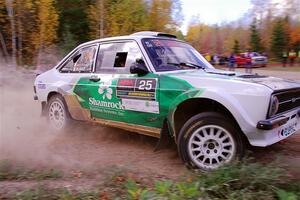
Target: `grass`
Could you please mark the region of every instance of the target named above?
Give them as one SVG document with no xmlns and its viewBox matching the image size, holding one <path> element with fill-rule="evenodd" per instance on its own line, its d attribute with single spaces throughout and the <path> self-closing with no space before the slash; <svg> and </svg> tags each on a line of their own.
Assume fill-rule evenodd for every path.
<svg viewBox="0 0 300 200">
<path fill-rule="evenodd" d="M 37 180 L 56 179 L 60 178 L 64 175 L 63 174 L 62 172 L 54 169 L 44 169 L 40 170 L 34 169 L 27 169 L 26 167 L 22 166 L 17 166 L 13 165 L 10 161 L 6 160 L 1 160 L 0 163 L 0 181 L 9 180 Z"/>
<path fill-rule="evenodd" d="M 101 199 L 98 193 L 97 192 L 87 191 L 83 191 L 75 193 L 73 193 L 65 188 L 61 189 L 49 189 L 42 185 L 40 185 L 35 188 L 31 189 L 30 189 L 17 193 L 15 197 L 11 198 L 13 199 L 20 200 L 30 200 L 34 199 L 45 200 L 80 200 L 82 199 L 87 200 L 92 200 Z"/>
<path fill-rule="evenodd" d="M 240 162 L 236 162 L 212 172 L 203 173 L 199 172 L 189 172 L 177 180 L 161 180 L 157 181 L 153 180 L 145 180 L 134 176 L 131 172 L 120 170 L 114 170 L 105 181 L 93 190 L 87 191 L 71 191 L 67 189 L 50 189 L 44 186 L 40 185 L 34 188 L 17 193 L 12 199 L 26 200 L 33 199 L 66 200 L 81 199 L 85 200 L 101 199 L 105 200 L 112 199 L 145 200 L 145 199 L 178 200 L 184 199 L 188 200 L 199 199 L 253 199 L 257 200 L 261 199 L 296 200 L 300 195 L 300 184 L 299 180 L 294 180 L 282 169 L 273 164 L 267 164 L 269 165 L 254 163 L 250 160 Z"/>
</svg>

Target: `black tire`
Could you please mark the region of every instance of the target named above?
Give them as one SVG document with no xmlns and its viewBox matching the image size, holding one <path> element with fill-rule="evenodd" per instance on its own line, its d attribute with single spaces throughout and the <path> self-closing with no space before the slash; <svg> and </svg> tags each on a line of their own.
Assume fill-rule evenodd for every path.
<svg viewBox="0 0 300 200">
<path fill-rule="evenodd" d="M 215 169 L 238 158 L 239 160 L 244 155 L 245 147 L 242 136 L 242 133 L 232 120 L 216 112 L 206 112 L 195 115 L 187 121 L 181 129 L 177 139 L 178 151 L 181 158 L 188 168 L 197 169 L 206 171 Z M 207 129 L 209 129 L 209 133 L 208 135 Z"/>
<path fill-rule="evenodd" d="M 47 104 L 47 118 L 51 129 L 58 132 L 67 130 L 71 128 L 72 120 L 66 104 L 64 99 L 61 95 L 57 94 L 52 96 L 51 96 Z"/>
</svg>

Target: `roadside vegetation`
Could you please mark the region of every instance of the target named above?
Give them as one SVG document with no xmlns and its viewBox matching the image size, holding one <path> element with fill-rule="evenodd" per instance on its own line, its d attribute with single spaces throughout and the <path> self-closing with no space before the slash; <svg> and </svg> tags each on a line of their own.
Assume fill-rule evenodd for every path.
<svg viewBox="0 0 300 200">
<path fill-rule="evenodd" d="M 297 0 L 288 0 L 281 2 L 286 6 L 278 6 L 278 2 L 270 1 L 251 1 L 251 8 L 240 19 L 230 22 L 222 22 L 211 25 L 203 23 L 200 16 L 194 16 L 188 25 L 186 34 L 180 30 L 183 22 L 182 6 L 185 2 L 181 0 L 94 0 L 9 0 L 0 2 L 0 54 L 4 59 L 20 66 L 37 66 L 49 64 L 52 66 L 59 58 L 79 44 L 90 40 L 112 36 L 125 35 L 144 30 L 148 30 L 171 33 L 177 35 L 180 39 L 184 39 L 202 53 L 216 54 L 229 56 L 231 52 L 238 53 L 248 50 L 260 52 L 264 52 L 270 57 L 278 61 L 280 60 L 283 52 L 292 49 L 299 52 L 300 36 L 299 5 Z"/>
<path fill-rule="evenodd" d="M 38 169 L 40 170 L 34 169 L 28 169 L 21 165 L 17 166 L 13 165 L 10 161 L 6 160 L 2 160 L 0 163 L 0 181 L 11 180 L 15 180 L 19 181 L 26 180 L 40 180 L 53 179 L 57 179 L 62 178 L 63 174 L 62 172 L 54 169 Z"/>
<path fill-rule="evenodd" d="M 116 168 L 111 170 L 103 180 L 93 189 L 89 190 L 75 191 L 68 188 L 50 188 L 43 183 L 33 188 L 17 192 L 12 196 L 6 198 L 23 200 L 36 199 L 62 200 L 89 199 L 128 199 L 132 200 L 155 199 L 227 199 L 263 199 L 296 200 L 300 195 L 300 180 L 293 177 L 285 170 L 273 163 L 267 164 L 256 163 L 250 160 L 240 162 L 236 162 L 231 165 L 225 166 L 213 172 L 188 172 L 183 176 L 175 180 L 168 180 L 164 179 L 158 180 L 154 180 L 150 178 L 145 179 L 138 177 L 132 171 Z M 20 171 L 13 173 L 7 168 L 1 167 L 1 180 L 11 179 L 22 180 L 29 180 L 19 175 L 26 173 Z M 44 176 L 38 178 L 46 179 L 51 177 L 56 178 L 60 178 L 52 174 Z M 32 179 L 36 179 L 32 170 L 28 175 Z M 12 174 L 9 176 L 2 174 Z"/>
</svg>

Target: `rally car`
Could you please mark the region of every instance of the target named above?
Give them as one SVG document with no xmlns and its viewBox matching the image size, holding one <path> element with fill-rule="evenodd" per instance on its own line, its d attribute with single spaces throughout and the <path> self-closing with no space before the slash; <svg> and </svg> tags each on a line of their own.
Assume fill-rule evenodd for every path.
<svg viewBox="0 0 300 200">
<path fill-rule="evenodd" d="M 256 52 L 247 52 L 245 53 L 241 53 L 235 57 L 236 59 L 236 63 L 238 67 L 242 66 L 242 67 L 247 65 L 248 59 L 250 60 L 251 66 L 256 67 L 266 67 L 268 62 L 268 58 L 267 57 L 260 54 Z"/>
<path fill-rule="evenodd" d="M 156 32 L 140 32 L 130 35 L 96 40 L 82 44 L 69 53 L 65 58 L 52 69 L 37 76 L 34 85 L 35 98 L 42 104 L 42 114 L 48 118 L 50 126 L 56 131 L 67 130 L 74 125 L 73 121 L 88 121 L 110 126 L 116 127 L 159 138 L 171 138 L 176 142 L 179 154 L 183 161 L 190 167 L 205 170 L 215 169 L 242 156 L 248 144 L 263 147 L 273 144 L 297 132 L 300 128 L 300 83 L 295 81 L 252 74 L 247 74 L 218 70 L 213 67 L 190 45 L 169 34 Z"/>
</svg>

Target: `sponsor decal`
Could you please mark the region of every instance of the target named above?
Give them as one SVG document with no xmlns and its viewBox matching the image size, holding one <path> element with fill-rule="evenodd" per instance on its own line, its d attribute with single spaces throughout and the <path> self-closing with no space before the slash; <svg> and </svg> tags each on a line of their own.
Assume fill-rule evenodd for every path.
<svg viewBox="0 0 300 200">
<path fill-rule="evenodd" d="M 40 89 L 46 89 L 46 84 L 45 84 L 41 81 L 40 80 L 37 84 L 37 88 Z"/>
<path fill-rule="evenodd" d="M 107 114 L 117 115 L 124 116 L 126 110 L 131 111 L 135 111 L 148 113 L 152 113 L 159 114 L 159 103 L 156 99 L 156 91 L 157 79 L 152 78 L 148 78 L 140 79 L 136 78 L 130 79 L 128 78 L 118 79 L 116 90 L 113 89 L 114 87 L 111 88 L 112 83 L 107 83 L 101 82 L 97 90 L 99 95 L 95 96 L 89 97 L 88 102 L 91 110 Z"/>
<path fill-rule="evenodd" d="M 98 91 L 98 93 L 103 95 L 102 97 L 103 99 L 108 98 L 106 99 L 111 100 L 112 96 L 113 90 L 107 86 L 100 85 Z"/>
<path fill-rule="evenodd" d="M 122 104 L 126 110 L 138 111 L 142 112 L 153 113 L 158 114 L 159 112 L 159 103 L 156 101 L 141 100 L 135 99 L 122 99 Z"/>
<path fill-rule="evenodd" d="M 285 128 L 280 131 L 280 135 L 283 137 L 286 137 L 296 132 L 296 129 L 297 123 L 294 123 Z"/>
<path fill-rule="evenodd" d="M 133 79 L 119 79 L 117 85 L 117 97 L 121 99 L 139 99 L 155 101 L 156 99 L 156 93 L 157 79 L 153 78 L 149 78 L 141 79 L 135 78 Z"/>
<path fill-rule="evenodd" d="M 89 97 L 88 102 L 89 100 L 90 109 L 94 111 L 101 112 L 106 114 L 117 115 L 123 116 L 124 115 L 123 110 L 124 112 L 124 107 L 121 102 L 122 101 L 113 101 L 113 89 L 109 87 L 111 84 L 111 82 L 106 82 L 108 83 L 101 82 L 98 89 L 98 93 L 100 94 L 100 99 L 97 99 L 93 97 Z"/>
<path fill-rule="evenodd" d="M 156 93 L 157 79 L 153 78 L 135 78 L 131 79 L 126 78 L 122 79 L 119 79 L 117 83 L 117 97 L 121 99 L 124 109 L 127 110 L 158 114 L 159 112 L 159 103 L 156 99 Z"/>
<path fill-rule="evenodd" d="M 113 103 L 115 102 L 110 102 L 102 100 L 98 100 L 92 97 L 90 97 L 89 100 L 89 104 L 93 106 L 97 106 L 109 108 L 121 110 L 124 110 L 124 107 L 123 107 L 121 102 Z"/>
</svg>

